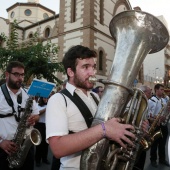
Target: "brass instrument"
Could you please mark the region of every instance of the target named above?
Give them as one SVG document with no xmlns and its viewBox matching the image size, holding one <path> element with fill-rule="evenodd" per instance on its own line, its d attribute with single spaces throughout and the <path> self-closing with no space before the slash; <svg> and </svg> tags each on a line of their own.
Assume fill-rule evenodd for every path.
<svg viewBox="0 0 170 170">
<path fill-rule="evenodd" d="M 170 118 L 170 99 L 169 99 L 165 107 L 163 115 L 164 119 L 161 123 L 162 126 L 166 126 Z"/>
<path fill-rule="evenodd" d="M 39 145 L 41 142 L 41 135 L 39 131 L 37 129 L 33 128 L 29 134 L 30 135 L 25 136 L 26 129 L 28 128 L 27 123 L 26 123 L 28 118 L 30 115 L 32 111 L 31 109 L 32 109 L 33 98 L 31 96 L 27 99 L 25 107 L 25 111 L 20 121 L 15 135 L 13 141 L 17 146 L 18 148 L 16 152 L 8 156 L 7 159 L 9 163 L 9 167 L 12 168 L 20 168 L 23 164 L 30 148 L 33 144 L 35 145 Z"/>
<path fill-rule="evenodd" d="M 123 117 L 127 103 L 129 102 L 129 98 L 133 93 L 137 96 L 136 100 L 142 100 L 141 97 L 138 97 L 138 92 L 134 92 L 131 88 L 141 66 L 144 59 L 148 53 L 153 53 L 159 51 L 164 48 L 167 44 L 169 40 L 169 35 L 167 30 L 165 26 L 157 18 L 152 15 L 145 12 L 139 11 L 124 11 L 115 16 L 111 21 L 109 26 L 112 37 L 116 40 L 116 46 L 115 53 L 110 73 L 107 80 L 97 80 L 105 84 L 105 89 L 93 121 L 92 126 L 99 124 L 108 120 L 114 117 Z M 144 117 L 142 112 L 138 112 L 141 114 L 136 115 L 136 112 L 133 119 L 131 112 L 125 117 L 127 118 L 125 122 L 129 124 L 133 124 L 136 130 L 137 136 L 138 138 L 136 142 L 137 145 L 135 151 L 133 148 L 127 147 L 127 149 L 122 148 L 118 145 L 114 143 L 110 144 L 109 139 L 104 138 L 92 146 L 83 151 L 81 158 L 80 167 L 81 170 L 102 170 L 107 169 L 111 170 L 115 169 L 122 170 L 128 170 L 132 169 L 138 150 L 141 137 L 140 132 L 140 123 Z"/>
<path fill-rule="evenodd" d="M 164 104 L 162 103 L 161 102 L 162 107 L 160 111 L 159 112 L 151 125 L 151 126 L 148 132 L 147 136 L 143 137 L 142 138 L 140 142 L 142 147 L 142 149 L 147 150 L 149 149 L 155 140 L 161 137 L 163 137 L 161 130 L 159 130 L 155 132 L 155 130 L 159 122 L 163 112 L 165 108 Z"/>
</svg>

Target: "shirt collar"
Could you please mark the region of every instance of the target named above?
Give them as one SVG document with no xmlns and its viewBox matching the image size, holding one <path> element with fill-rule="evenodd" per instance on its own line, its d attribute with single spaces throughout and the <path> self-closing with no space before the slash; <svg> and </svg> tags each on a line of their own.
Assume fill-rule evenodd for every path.
<svg viewBox="0 0 170 170">
<path fill-rule="evenodd" d="M 81 89 L 77 88 L 73 85 L 68 82 L 67 81 L 66 88 L 71 94 L 73 96 L 75 91 L 83 91 Z M 87 95 L 89 96 L 90 95 L 90 91 L 87 91 Z"/>
<path fill-rule="evenodd" d="M 75 90 L 76 90 L 76 87 L 68 82 L 66 84 L 66 88 L 71 94 L 72 95 L 73 95 Z"/>
</svg>

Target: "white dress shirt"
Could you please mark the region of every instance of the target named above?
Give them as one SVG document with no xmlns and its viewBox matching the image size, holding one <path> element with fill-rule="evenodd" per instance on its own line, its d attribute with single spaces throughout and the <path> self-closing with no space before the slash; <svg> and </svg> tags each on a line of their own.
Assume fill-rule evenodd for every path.
<svg viewBox="0 0 170 170">
<path fill-rule="evenodd" d="M 165 107 L 166 103 L 164 99 L 163 98 L 159 98 L 155 96 L 153 96 L 153 98 L 152 96 L 150 100 L 149 98 L 148 105 L 148 115 L 150 116 L 152 113 L 152 116 L 155 116 L 159 113 L 163 106 Z"/>
<path fill-rule="evenodd" d="M 11 140 L 13 139 L 16 132 L 18 126 L 18 122 L 16 121 L 14 116 L 9 116 L 11 117 L 0 118 L 0 137 L 7 140 Z M 22 91 L 22 99 L 21 108 L 25 108 L 26 100 L 27 102 L 28 97 L 27 93 L 22 89 L 20 88 L 18 92 L 15 94 L 7 87 L 8 90 L 14 105 L 14 108 L 18 115 L 18 108 L 17 97 Z M 6 102 L 5 95 L 4 97 L 1 87 L 0 90 L 0 114 L 5 115 L 12 113 L 12 107 L 8 105 L 7 100 Z M 39 112 L 36 102 L 34 100 L 32 110 L 32 114 L 38 114 Z M 21 112 L 21 115 L 23 115 L 23 112 Z"/>
<path fill-rule="evenodd" d="M 48 102 L 46 110 L 46 137 L 47 139 L 53 136 L 60 136 L 67 135 L 69 131 L 78 132 L 88 128 L 85 121 L 82 115 L 76 105 L 66 96 L 67 106 L 64 98 L 60 93 L 55 93 L 48 101 Z M 81 99 L 82 99 L 89 109 L 93 115 L 93 117 L 97 109 L 97 106 L 95 102 L 90 94 L 90 91 L 86 95 L 79 89 L 72 85 L 68 83 L 66 84 L 66 88 L 72 95 L 75 91 Z M 80 163 L 81 152 L 66 156 L 60 159 L 61 163 L 61 165 L 60 170 L 66 170 L 64 169 L 74 170 L 79 169 Z M 92 93 L 97 97 L 96 93 L 91 92 Z M 99 96 L 98 99 L 99 101 Z"/>
</svg>

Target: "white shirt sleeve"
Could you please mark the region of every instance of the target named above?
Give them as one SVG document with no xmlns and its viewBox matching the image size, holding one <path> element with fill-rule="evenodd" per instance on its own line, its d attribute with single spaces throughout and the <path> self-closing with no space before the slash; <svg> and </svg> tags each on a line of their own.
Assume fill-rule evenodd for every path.
<svg viewBox="0 0 170 170">
<path fill-rule="evenodd" d="M 150 118 L 151 113 L 153 117 L 155 110 L 156 106 L 156 102 L 151 101 L 153 100 L 148 100 L 148 115 Z"/>
<path fill-rule="evenodd" d="M 55 93 L 48 101 L 46 111 L 46 139 L 48 140 L 49 137 L 56 136 L 62 136 L 68 134 L 68 120 L 66 112 L 66 108 L 67 109 L 65 100 L 62 94 L 58 93 Z"/>
</svg>

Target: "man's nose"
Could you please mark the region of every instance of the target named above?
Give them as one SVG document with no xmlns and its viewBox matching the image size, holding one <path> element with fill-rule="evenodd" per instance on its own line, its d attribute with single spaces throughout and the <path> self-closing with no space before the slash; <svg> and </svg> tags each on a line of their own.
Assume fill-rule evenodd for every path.
<svg viewBox="0 0 170 170">
<path fill-rule="evenodd" d="M 95 75 L 96 73 L 96 69 L 92 68 L 90 70 L 90 75 Z"/>
</svg>

